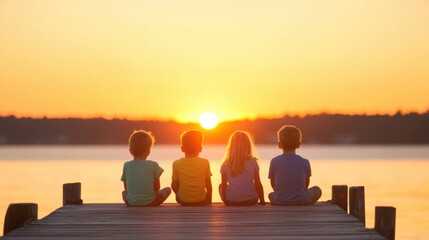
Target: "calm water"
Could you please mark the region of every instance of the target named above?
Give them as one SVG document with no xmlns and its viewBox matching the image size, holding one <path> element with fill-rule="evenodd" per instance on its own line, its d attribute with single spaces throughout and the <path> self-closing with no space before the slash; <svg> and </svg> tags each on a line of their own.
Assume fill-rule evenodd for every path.
<svg viewBox="0 0 429 240">
<path fill-rule="evenodd" d="M 397 210 L 397 239 L 425 239 L 429 234 L 429 173 L 429 146 L 303 146 L 298 153 L 310 159 L 313 174 L 310 185 L 316 184 L 322 188 L 323 192 L 321 200 L 329 200 L 331 195 L 331 186 L 337 184 L 346 184 L 350 186 L 365 186 L 366 200 L 367 227 L 374 227 L 374 206 L 395 206 Z M 62 183 L 82 181 L 82 194 L 84 202 L 121 202 L 120 193 L 123 187 L 120 178 L 123 162 L 130 159 L 127 146 L 14 146 L 0 147 L 0 221 L 0 228 L 2 229 L 5 212 L 9 203 L 18 202 L 34 202 L 39 204 L 39 218 L 43 217 L 62 205 Z M 161 187 L 170 185 L 172 161 L 182 156 L 178 146 L 154 146 L 150 159 L 156 160 L 166 170 L 161 177 Z M 213 186 L 217 186 L 220 182 L 219 170 L 225 148 L 223 145 L 205 146 L 201 156 L 210 159 L 213 176 Z M 281 152 L 275 146 L 256 146 L 260 158 L 261 176 L 266 196 L 271 190 L 267 177 L 269 160 Z M 214 188 L 213 201 L 220 201 L 217 188 Z M 167 202 L 173 202 L 175 198 L 171 195 Z"/>
</svg>

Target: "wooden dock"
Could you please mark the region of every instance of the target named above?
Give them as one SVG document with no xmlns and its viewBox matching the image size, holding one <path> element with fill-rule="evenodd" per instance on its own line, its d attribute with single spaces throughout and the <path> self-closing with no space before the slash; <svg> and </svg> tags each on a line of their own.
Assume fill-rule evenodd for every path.
<svg viewBox="0 0 429 240">
<path fill-rule="evenodd" d="M 41 220 L 35 221 L 8 234 L 4 239 L 160 239 L 361 239 L 385 239 L 373 230 L 366 229 L 359 220 L 349 215 L 336 205 L 326 203 L 322 203 L 311 206 L 273 206 L 227 207 L 220 203 L 202 207 L 182 207 L 176 204 L 164 204 L 160 207 L 143 208 L 139 207 L 127 207 L 123 204 L 96 204 L 68 205 L 58 209 Z"/>
<path fill-rule="evenodd" d="M 49 239 L 299 239 L 303 240 L 310 239 L 386 239 L 393 240 L 395 236 L 395 222 L 396 210 L 392 207 L 376 207 L 375 222 L 375 230 L 365 228 L 365 212 L 364 187 L 353 187 L 349 188 L 345 185 L 336 185 L 332 187 L 332 200 L 328 202 L 320 202 L 314 205 L 306 206 L 275 206 L 271 205 L 238 207 L 226 206 L 222 203 L 215 203 L 209 206 L 189 207 L 184 207 L 174 203 L 163 204 L 159 207 L 127 207 L 124 203 L 101 204 L 82 204 L 80 183 L 70 183 L 63 186 L 63 206 L 42 219 L 38 220 L 38 205 L 33 203 L 11 204 L 6 214 L 4 232 L 4 239 L 30 239 L 34 240 Z M 348 205 L 348 190 L 350 190 L 350 205 Z M 346 213 L 349 207 L 350 215 Z"/>
</svg>

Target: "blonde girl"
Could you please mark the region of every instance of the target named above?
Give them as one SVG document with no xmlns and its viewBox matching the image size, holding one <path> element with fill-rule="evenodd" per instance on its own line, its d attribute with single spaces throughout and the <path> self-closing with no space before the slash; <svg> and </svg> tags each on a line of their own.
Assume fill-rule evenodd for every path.
<svg viewBox="0 0 429 240">
<path fill-rule="evenodd" d="M 254 152 L 254 148 L 251 136 L 246 131 L 236 131 L 230 136 L 226 152 L 224 161 L 221 167 L 222 182 L 219 187 L 220 196 L 225 205 L 239 206 L 254 205 L 258 203 L 262 205 L 265 204 L 263 188 L 260 180 L 259 167 Z"/>
</svg>

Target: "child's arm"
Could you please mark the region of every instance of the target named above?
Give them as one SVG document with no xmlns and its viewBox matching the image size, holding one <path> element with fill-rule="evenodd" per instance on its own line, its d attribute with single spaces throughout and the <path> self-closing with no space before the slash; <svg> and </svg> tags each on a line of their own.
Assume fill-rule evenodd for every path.
<svg viewBox="0 0 429 240">
<path fill-rule="evenodd" d="M 209 204 L 213 203 L 212 202 L 212 187 L 211 178 L 209 177 L 207 177 L 205 181 L 207 193 L 206 196 L 206 202 Z"/>
<path fill-rule="evenodd" d="M 264 192 L 263 187 L 261 183 L 259 171 L 257 171 L 259 170 L 255 171 L 254 179 L 255 187 L 257 193 L 260 201 L 259 204 L 261 205 L 265 205 Z"/>
<path fill-rule="evenodd" d="M 155 192 L 158 192 L 160 189 L 160 179 L 157 177 L 155 177 L 154 180 L 153 185 Z"/>
<path fill-rule="evenodd" d="M 270 179 L 270 183 L 272 187 L 273 191 L 275 188 L 275 171 L 276 173 L 274 165 L 273 160 L 271 160 L 269 168 L 269 172 L 268 177 Z"/>
<path fill-rule="evenodd" d="M 305 184 L 307 189 L 308 189 L 310 182 L 310 177 L 307 177 L 306 180 Z"/>
<path fill-rule="evenodd" d="M 227 182 L 227 175 L 225 174 L 221 174 L 222 178 L 221 185 L 221 192 L 222 190 L 221 197 L 222 195 L 225 199 L 226 198 Z"/>
<path fill-rule="evenodd" d="M 127 189 L 126 180 L 123 181 L 124 187 L 125 192 L 127 192 Z"/>
<path fill-rule="evenodd" d="M 179 185 L 179 181 L 177 180 L 172 180 L 171 187 L 172 189 L 175 193 L 176 194 L 178 193 Z"/>
<path fill-rule="evenodd" d="M 125 165 L 124 163 L 123 170 L 121 178 L 121 181 L 123 181 L 124 187 L 125 192 L 127 192 L 126 178 L 126 174 L 125 167 L 126 163 Z"/>
<path fill-rule="evenodd" d="M 307 161 L 308 165 L 307 172 L 306 182 L 305 183 L 306 189 L 308 189 L 310 183 L 311 171 L 311 166 L 308 160 Z"/>
<path fill-rule="evenodd" d="M 175 164 L 177 162 L 174 162 L 172 166 L 172 178 L 171 187 L 175 194 L 177 195 L 179 187 L 179 183 L 177 174 Z"/>
</svg>

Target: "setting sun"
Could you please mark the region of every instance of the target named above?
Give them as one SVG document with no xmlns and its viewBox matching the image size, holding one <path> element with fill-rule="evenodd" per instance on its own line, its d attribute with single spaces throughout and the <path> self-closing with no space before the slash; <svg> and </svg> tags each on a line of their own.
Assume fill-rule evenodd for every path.
<svg viewBox="0 0 429 240">
<path fill-rule="evenodd" d="M 213 113 L 203 113 L 200 117 L 200 123 L 203 128 L 208 129 L 213 129 L 218 124 L 218 120 L 217 116 Z"/>
</svg>

